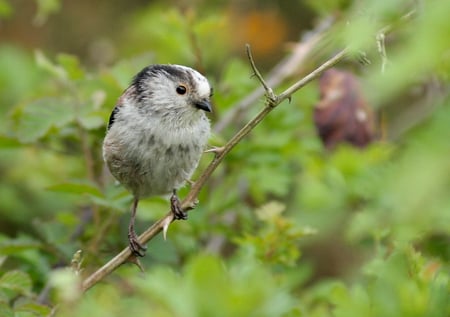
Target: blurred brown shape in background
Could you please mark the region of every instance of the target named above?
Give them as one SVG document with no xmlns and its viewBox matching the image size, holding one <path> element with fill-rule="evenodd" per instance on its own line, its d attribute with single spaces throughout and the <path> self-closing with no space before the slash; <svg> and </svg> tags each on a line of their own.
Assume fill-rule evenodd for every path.
<svg viewBox="0 0 450 317">
<path fill-rule="evenodd" d="M 351 72 L 334 69 L 328 69 L 322 76 L 319 81 L 320 95 L 320 100 L 314 110 L 314 122 L 319 136 L 327 149 L 333 149 L 337 144 L 344 143 L 348 143 L 363 148 L 374 140 L 375 136 L 375 117 L 364 96 L 360 85 L 357 78 Z"/>
</svg>

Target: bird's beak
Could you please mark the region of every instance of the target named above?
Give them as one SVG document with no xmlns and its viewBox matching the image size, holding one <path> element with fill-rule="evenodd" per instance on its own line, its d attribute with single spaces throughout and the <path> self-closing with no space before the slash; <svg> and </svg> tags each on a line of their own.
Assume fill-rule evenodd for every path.
<svg viewBox="0 0 450 317">
<path fill-rule="evenodd" d="M 194 106 L 199 109 L 202 110 L 209 112 L 213 111 L 212 110 L 212 108 L 210 102 L 206 100 L 199 100 L 201 101 L 196 101 L 194 102 Z"/>
</svg>

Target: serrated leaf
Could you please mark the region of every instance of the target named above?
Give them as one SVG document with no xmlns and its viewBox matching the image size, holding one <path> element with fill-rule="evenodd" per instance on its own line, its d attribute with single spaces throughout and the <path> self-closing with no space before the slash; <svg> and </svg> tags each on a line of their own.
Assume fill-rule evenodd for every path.
<svg viewBox="0 0 450 317">
<path fill-rule="evenodd" d="M 35 57 L 36 63 L 39 67 L 53 75 L 58 78 L 65 80 L 67 79 L 67 74 L 64 69 L 60 65 L 56 65 L 45 56 L 44 53 L 39 50 L 35 52 Z"/>
<path fill-rule="evenodd" d="M 51 186 L 46 189 L 48 189 L 53 191 L 60 192 L 75 194 L 89 194 L 96 197 L 103 198 L 104 196 L 97 186 L 87 183 L 79 183 L 73 182 L 71 183 L 64 183 Z"/>
<path fill-rule="evenodd" d="M 27 294 L 31 293 L 32 281 L 28 274 L 20 271 L 14 270 L 16 271 L 10 271 L 5 273 L 0 279 L 0 288 L 4 288 L 12 290 L 19 292 L 23 294 Z"/>
<path fill-rule="evenodd" d="M 16 113 L 17 121 L 17 136 L 21 142 L 33 142 L 46 135 L 52 127 L 60 128 L 69 123 L 75 116 L 72 106 L 69 102 L 60 100 L 53 98 L 47 98 L 38 100 L 26 105 Z"/>
</svg>

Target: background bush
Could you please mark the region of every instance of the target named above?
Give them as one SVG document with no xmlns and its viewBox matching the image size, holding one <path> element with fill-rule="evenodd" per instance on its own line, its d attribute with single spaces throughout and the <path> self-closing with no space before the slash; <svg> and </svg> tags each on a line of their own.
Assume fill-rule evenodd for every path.
<svg viewBox="0 0 450 317">
<path fill-rule="evenodd" d="M 448 1 L 252 1 L 198 1 L 194 3 L 153 1 L 5 1 L 0 1 L 0 154 L 0 316 L 117 316 L 130 315 L 179 316 L 449 316 L 450 200 L 450 105 L 448 97 L 450 66 Z M 131 196 L 108 175 L 101 160 L 101 144 L 109 115 L 117 99 L 137 71 L 150 63 L 173 63 L 193 66 L 208 76 L 215 89 L 213 126 L 237 103 L 259 86 L 244 55 L 244 43 L 250 43 L 258 66 L 264 75 L 289 52 L 294 42 L 321 20 L 333 18 L 332 24 L 320 44 L 297 72 L 275 89 L 278 93 L 342 48 L 349 47 L 353 55 L 337 66 L 356 75 L 362 86 L 362 93 L 377 115 L 377 140 L 363 149 L 342 144 L 329 151 L 322 144 L 313 123 L 314 107 L 320 100 L 319 82 L 311 83 L 280 106 L 232 151 L 201 192 L 200 203 L 187 222 L 173 223 L 166 242 L 160 236 L 150 242 L 147 256 L 142 259 L 145 274 L 132 265 L 123 266 L 83 295 L 76 283 L 106 262 L 127 245 L 126 234 Z M 138 233 L 167 212 L 168 203 L 164 198 L 151 198 L 139 204 Z M 263 98 L 212 138 L 211 144 L 221 145 L 262 107 Z M 385 41 L 388 59 L 385 72 L 381 71 L 382 58 L 377 50 L 376 33 L 386 25 L 393 26 Z M 357 61 L 363 52 L 372 63 L 364 66 Z M 204 168 L 212 157 L 205 155 L 198 170 Z M 401 18 L 413 10 L 412 19 Z"/>
</svg>

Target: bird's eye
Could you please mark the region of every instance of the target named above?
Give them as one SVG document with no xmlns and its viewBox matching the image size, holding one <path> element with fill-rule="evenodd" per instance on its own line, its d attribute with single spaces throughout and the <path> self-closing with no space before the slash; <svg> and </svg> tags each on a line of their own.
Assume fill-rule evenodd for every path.
<svg viewBox="0 0 450 317">
<path fill-rule="evenodd" d="M 177 86 L 176 91 L 178 94 L 183 95 L 187 92 L 187 90 L 186 86 L 182 85 L 178 85 L 180 86 Z"/>
</svg>

